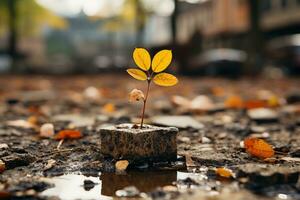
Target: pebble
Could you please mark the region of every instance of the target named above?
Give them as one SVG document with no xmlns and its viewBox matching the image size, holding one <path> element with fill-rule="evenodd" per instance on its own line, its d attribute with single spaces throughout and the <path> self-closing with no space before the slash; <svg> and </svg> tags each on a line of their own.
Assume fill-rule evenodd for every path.
<svg viewBox="0 0 300 200">
<path fill-rule="evenodd" d="M 250 118 L 251 119 L 258 122 L 277 122 L 279 117 L 277 112 L 271 109 L 265 108 L 258 108 L 256 109 L 252 109 L 247 112 L 247 113 Z"/>
<path fill-rule="evenodd" d="M 50 123 L 45 123 L 47 124 L 43 124 L 40 129 L 40 136 L 45 138 L 49 138 L 53 137 L 55 133 L 54 129 L 54 125 Z"/>
<path fill-rule="evenodd" d="M 201 140 L 202 143 L 211 143 L 211 139 L 208 138 L 203 136 Z"/>
<path fill-rule="evenodd" d="M 173 126 L 179 128 L 189 128 L 189 127 L 197 129 L 203 129 L 204 127 L 204 125 L 193 118 L 189 116 L 179 115 L 175 116 L 156 116 L 151 118 L 151 121 L 155 124 L 166 126 Z"/>
<path fill-rule="evenodd" d="M 2 143 L 1 145 L 0 143 L 0 149 L 6 149 L 10 147 L 5 143 Z"/>
<path fill-rule="evenodd" d="M 95 187 L 96 183 L 92 182 L 94 181 L 88 180 L 84 180 L 84 185 L 83 186 L 86 191 L 88 191 Z"/>
<path fill-rule="evenodd" d="M 84 90 L 83 94 L 84 96 L 85 97 L 90 100 L 95 101 L 100 99 L 101 98 L 101 94 L 97 88 L 92 86 L 88 87 Z"/>
<path fill-rule="evenodd" d="M 121 190 L 117 190 L 115 193 L 117 197 L 131 197 L 138 196 L 139 194 L 139 190 L 134 186 L 129 186 L 127 187 L 126 187 Z"/>
</svg>

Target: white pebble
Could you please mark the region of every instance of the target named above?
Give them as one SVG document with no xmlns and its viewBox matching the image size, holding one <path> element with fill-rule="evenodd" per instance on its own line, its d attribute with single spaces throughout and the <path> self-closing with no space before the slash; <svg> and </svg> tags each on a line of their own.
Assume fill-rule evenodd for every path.
<svg viewBox="0 0 300 200">
<path fill-rule="evenodd" d="M 53 136 L 54 136 L 55 132 L 54 131 L 54 125 L 50 123 L 45 123 L 47 124 L 43 124 L 40 129 L 40 136 L 42 137 L 49 138 Z"/>
</svg>

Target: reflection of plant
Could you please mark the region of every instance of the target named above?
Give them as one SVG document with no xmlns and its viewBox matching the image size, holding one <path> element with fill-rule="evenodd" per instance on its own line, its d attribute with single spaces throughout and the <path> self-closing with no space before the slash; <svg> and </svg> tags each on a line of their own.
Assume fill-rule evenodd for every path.
<svg viewBox="0 0 300 200">
<path fill-rule="evenodd" d="M 172 86 L 178 83 L 178 79 L 171 74 L 167 73 L 160 73 L 168 67 L 172 60 L 172 52 L 169 50 L 162 50 L 157 53 L 153 58 L 152 63 L 150 55 L 146 49 L 140 48 L 136 48 L 133 53 L 133 58 L 136 64 L 140 69 L 135 69 L 131 68 L 126 71 L 134 78 L 143 81 L 147 81 L 147 86 L 146 95 L 144 95 L 142 91 L 135 89 L 130 93 L 130 100 L 134 100 L 136 101 L 143 100 L 142 118 L 140 128 L 142 128 L 144 119 L 145 109 L 149 91 L 151 81 L 160 86 Z"/>
</svg>

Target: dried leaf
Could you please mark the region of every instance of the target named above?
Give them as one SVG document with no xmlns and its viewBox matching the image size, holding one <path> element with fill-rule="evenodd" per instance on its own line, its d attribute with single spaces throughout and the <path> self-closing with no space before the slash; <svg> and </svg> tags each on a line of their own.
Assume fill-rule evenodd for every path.
<svg viewBox="0 0 300 200">
<path fill-rule="evenodd" d="M 116 111 L 116 108 L 114 104 L 112 103 L 108 103 L 104 105 L 102 109 L 104 112 L 108 113 L 112 113 Z"/>
<path fill-rule="evenodd" d="M 0 161 L 0 172 L 1 174 L 4 170 L 5 172 L 5 167 L 6 169 L 5 164 L 1 159 Z"/>
<path fill-rule="evenodd" d="M 244 141 L 244 145 L 246 149 L 246 151 L 251 155 L 259 158 L 266 159 L 264 158 L 269 158 L 273 156 L 274 156 L 274 151 L 271 145 L 266 142 L 262 139 L 256 138 L 246 138 Z"/>
<path fill-rule="evenodd" d="M 127 69 L 128 74 L 132 76 L 134 78 L 138 80 L 144 81 L 147 80 L 147 75 L 145 74 L 146 73 L 138 69 Z"/>
<path fill-rule="evenodd" d="M 158 84 L 156 85 L 165 86 L 172 86 L 176 84 L 177 84 L 178 80 L 176 77 L 171 74 L 167 73 L 159 73 L 161 74 L 157 74 L 153 79 L 154 83 Z"/>
<path fill-rule="evenodd" d="M 151 62 L 151 58 L 149 53 L 146 49 L 142 48 L 135 48 L 134 52 L 133 53 L 133 58 L 135 62 L 138 67 L 145 71 L 148 71 L 150 68 Z"/>
<path fill-rule="evenodd" d="M 245 102 L 244 105 L 245 108 L 248 109 L 264 108 L 268 107 L 268 103 L 266 101 L 262 100 L 249 100 Z"/>
<path fill-rule="evenodd" d="M 136 89 L 133 89 L 129 94 L 129 101 L 131 102 L 143 100 L 145 99 L 144 93 L 140 90 Z"/>
<path fill-rule="evenodd" d="M 126 160 L 119 160 L 121 161 L 117 161 L 115 165 L 115 167 L 117 171 L 125 171 L 127 168 L 129 164 L 130 163 Z"/>
<path fill-rule="evenodd" d="M 235 95 L 228 97 L 225 101 L 224 103 L 227 108 L 232 108 L 239 109 L 244 107 L 244 105 L 243 101 L 241 97 L 236 95 Z"/>
<path fill-rule="evenodd" d="M 152 70 L 157 73 L 158 73 L 166 69 L 170 64 L 172 60 L 172 51 L 170 50 L 160 50 L 154 57 L 152 63 Z"/>
<path fill-rule="evenodd" d="M 215 173 L 219 176 L 227 178 L 231 178 L 235 176 L 234 175 L 233 172 L 229 169 L 228 168 L 220 167 L 221 168 L 216 168 Z"/>
<path fill-rule="evenodd" d="M 82 137 L 81 132 L 76 130 L 63 130 L 59 132 L 55 137 L 56 140 L 67 139 L 77 139 Z"/>
</svg>

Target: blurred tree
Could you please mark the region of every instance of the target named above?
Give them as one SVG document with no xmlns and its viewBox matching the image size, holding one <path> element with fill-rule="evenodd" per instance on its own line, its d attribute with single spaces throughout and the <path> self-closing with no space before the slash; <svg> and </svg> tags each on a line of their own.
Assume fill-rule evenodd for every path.
<svg viewBox="0 0 300 200">
<path fill-rule="evenodd" d="M 178 0 L 173 0 L 174 2 L 174 10 L 171 17 L 171 25 L 172 41 L 173 45 L 177 46 L 176 45 L 177 29 L 177 23 L 178 7 L 179 5 Z"/>
<path fill-rule="evenodd" d="M 260 5 L 261 1 L 257 0 L 248 0 L 248 3 L 250 11 L 250 25 L 249 36 L 248 34 L 249 39 L 248 60 L 248 69 L 247 71 L 252 74 L 256 74 L 261 69 L 262 65 L 262 55 L 263 49 L 262 30 L 260 24 L 260 18 L 261 20 L 260 11 Z"/>
<path fill-rule="evenodd" d="M 11 57 L 13 61 L 13 67 L 14 67 L 19 54 L 17 46 L 20 38 L 27 37 L 36 36 L 41 33 L 43 27 L 47 25 L 50 27 L 62 29 L 67 27 L 67 24 L 65 20 L 51 12 L 37 3 L 35 0 L 0 0 L 0 19 L 2 19 L 0 25 L 0 37 L 3 36 L 8 35 L 8 49 L 7 51 Z"/>
</svg>

